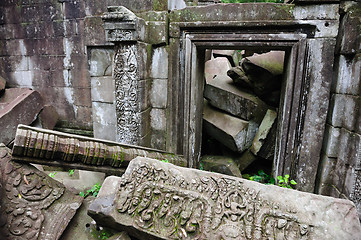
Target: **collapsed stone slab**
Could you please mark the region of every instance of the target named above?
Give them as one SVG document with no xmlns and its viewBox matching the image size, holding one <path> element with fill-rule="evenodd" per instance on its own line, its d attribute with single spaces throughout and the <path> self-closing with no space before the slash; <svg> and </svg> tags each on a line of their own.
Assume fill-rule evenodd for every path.
<svg viewBox="0 0 361 240">
<path fill-rule="evenodd" d="M 228 73 L 227 72 L 231 67 L 231 65 L 229 61 L 226 57 L 217 57 L 219 58 L 212 59 L 206 62 L 205 63 L 205 71 L 204 69 L 205 74 L 205 78 L 207 83 L 211 82 L 216 76 L 224 76 Z"/>
<path fill-rule="evenodd" d="M 142 239 L 150 238 L 167 239 L 313 239 L 358 239 L 361 234 L 361 229 L 354 204 L 348 200 L 332 198 L 263 184 L 220 174 L 184 168 L 142 157 L 138 157 L 131 162 L 124 175 L 120 178 L 112 178 L 111 183 L 103 183 L 112 191 L 100 193 L 96 200 L 89 207 L 88 214 L 97 221 L 119 229 L 125 229 L 131 234 Z"/>
<path fill-rule="evenodd" d="M 138 156 L 146 156 L 161 160 L 165 160 L 179 165 L 186 166 L 187 164 L 186 160 L 180 156 L 154 149 L 124 144 L 77 135 L 63 133 L 61 132 L 27 126 L 23 125 L 19 125 L 17 129 L 13 150 L 13 160 L 22 161 L 47 165 L 59 166 L 86 170 L 104 172 L 118 175 L 122 173 L 131 160 Z"/>
<path fill-rule="evenodd" d="M 204 97 L 208 100 L 210 104 L 220 109 L 240 118 L 248 121 L 249 120 L 256 118 L 261 120 L 268 108 L 264 102 L 254 95 L 248 92 L 242 91 L 233 84 L 232 79 L 227 76 L 219 76 L 215 78 L 205 86 Z"/>
<path fill-rule="evenodd" d="M 256 125 L 235 117 L 226 113 L 220 111 L 215 108 L 211 107 L 207 102 L 204 102 L 203 113 L 204 129 L 209 135 L 213 137 L 233 151 L 241 152 L 250 147 L 252 143 L 253 138 L 256 133 L 258 128 L 258 124 Z"/>
<path fill-rule="evenodd" d="M 4 95 L 0 99 L 0 141 L 7 145 L 14 139 L 17 125 L 20 124 L 25 124 L 29 125 L 34 121 L 44 105 L 43 100 L 39 92 L 33 90 L 22 88 L 12 88 L 10 89 L 6 89 Z"/>
<path fill-rule="evenodd" d="M 10 150 L 0 143 L 0 227 L 0 233 L 1 239 L 8 240 L 20 239 L 39 240 L 53 239 L 55 240 L 59 239 L 68 224 L 82 203 L 83 198 L 65 189 L 64 185 L 28 164 L 22 164 L 12 161 Z"/>
</svg>

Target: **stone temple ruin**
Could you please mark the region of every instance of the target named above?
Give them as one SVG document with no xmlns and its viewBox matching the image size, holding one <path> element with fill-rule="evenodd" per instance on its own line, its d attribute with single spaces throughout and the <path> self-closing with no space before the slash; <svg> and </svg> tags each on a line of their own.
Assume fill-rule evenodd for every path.
<svg viewBox="0 0 361 240">
<path fill-rule="evenodd" d="M 97 239 L 89 231 L 90 221 L 111 228 L 115 235 L 108 239 L 360 239 L 361 199 L 360 87 L 361 77 L 361 1 L 319 0 L 287 0 L 283 3 L 245 3 L 223 4 L 218 1 L 192 0 L 139 0 L 87 1 L 65 0 L 14 1 L 4 0 L 0 4 L 0 141 L 0 239 L 81 239 Z M 243 179 L 241 175 L 262 168 L 275 177 L 288 175 L 298 183 L 294 186 L 298 191 L 263 185 Z M 107 176 L 97 197 L 81 198 L 77 188 L 87 170 Z M 48 175 L 49 171 L 66 172 L 76 168 L 71 189 L 68 181 L 59 182 Z M 83 181 L 92 182 L 88 174 Z"/>
</svg>

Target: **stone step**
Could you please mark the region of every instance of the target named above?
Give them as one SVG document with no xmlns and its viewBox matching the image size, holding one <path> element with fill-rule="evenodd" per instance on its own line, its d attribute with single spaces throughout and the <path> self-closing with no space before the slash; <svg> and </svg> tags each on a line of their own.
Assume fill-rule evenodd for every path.
<svg viewBox="0 0 361 240">
<path fill-rule="evenodd" d="M 233 151 L 242 152 L 251 146 L 253 138 L 257 130 L 258 125 L 252 124 L 248 122 L 223 112 L 211 106 L 205 101 L 203 111 L 203 126 L 206 132 L 211 136 Z"/>
<path fill-rule="evenodd" d="M 132 160 L 125 173 L 121 178 L 115 177 L 107 178 L 102 187 L 110 190 L 100 191 L 98 196 L 89 207 L 88 214 L 96 221 L 119 230 L 125 230 L 131 235 L 141 239 L 278 239 L 321 239 L 325 240 L 344 239 L 358 239 L 361 235 L 361 228 L 355 206 L 351 201 L 323 196 L 270 185 L 266 185 L 243 179 L 216 173 L 187 168 L 178 167 L 171 164 L 143 157 L 138 157 Z"/>
<path fill-rule="evenodd" d="M 240 90 L 237 86 L 235 86 L 230 77 L 226 76 L 217 76 L 217 77 L 207 84 L 206 84 L 204 92 L 204 96 L 209 102 L 212 105 L 235 116 L 248 121 L 253 120 L 257 122 L 261 121 L 268 108 L 268 107 L 265 103 L 252 93 Z"/>
</svg>

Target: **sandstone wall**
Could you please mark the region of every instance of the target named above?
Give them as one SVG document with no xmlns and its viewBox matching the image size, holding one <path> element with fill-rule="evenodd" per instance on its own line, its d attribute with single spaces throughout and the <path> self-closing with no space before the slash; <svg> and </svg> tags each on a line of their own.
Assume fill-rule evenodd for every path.
<svg viewBox="0 0 361 240">
<path fill-rule="evenodd" d="M 2 0 L 0 4 L 0 74 L 8 80 L 8 87 L 29 87 L 37 90 L 45 97 L 46 103 L 54 105 L 59 113 L 61 121 L 59 127 L 92 130 L 92 116 L 91 85 L 88 61 L 88 52 L 92 50 L 87 46 L 94 45 L 104 45 L 104 30 L 95 31 L 97 36 L 89 35 L 86 26 L 93 27 L 93 19 L 86 20 L 87 16 L 98 16 L 106 11 L 108 5 L 122 5 L 134 11 L 161 10 L 167 9 L 167 1 L 161 0 L 146 0 L 142 1 L 124 0 L 110 0 L 104 1 L 92 0 L 88 1 L 66 0 Z"/>
</svg>

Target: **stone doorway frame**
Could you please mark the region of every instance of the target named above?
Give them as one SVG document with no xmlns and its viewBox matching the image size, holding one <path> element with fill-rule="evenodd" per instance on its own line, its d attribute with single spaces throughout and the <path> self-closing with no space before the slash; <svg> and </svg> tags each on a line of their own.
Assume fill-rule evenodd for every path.
<svg viewBox="0 0 361 240">
<path fill-rule="evenodd" d="M 266 22 L 266 24 L 254 23 L 246 23 L 233 26 L 219 23 L 210 28 L 199 23 L 181 23 L 171 24 L 171 28 L 179 37 L 170 40 L 171 54 L 169 62 L 170 93 L 171 97 L 169 101 L 171 121 L 168 131 L 174 144 L 168 148 L 182 154 L 187 158 L 189 167 L 197 167 L 200 154 L 202 130 L 203 94 L 204 54 L 205 49 L 234 49 L 257 48 L 286 51 L 286 81 L 284 81 L 280 106 L 284 106 L 279 111 L 277 140 L 274 163 L 274 176 L 289 174 L 300 183 L 297 186 L 299 190 L 313 192 L 318 168 L 327 113 L 332 75 L 332 65 L 328 64 L 333 61 L 335 40 L 331 38 L 314 38 L 316 26 L 299 24 L 294 22 L 284 23 L 281 28 L 277 23 Z"/>
</svg>

